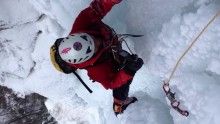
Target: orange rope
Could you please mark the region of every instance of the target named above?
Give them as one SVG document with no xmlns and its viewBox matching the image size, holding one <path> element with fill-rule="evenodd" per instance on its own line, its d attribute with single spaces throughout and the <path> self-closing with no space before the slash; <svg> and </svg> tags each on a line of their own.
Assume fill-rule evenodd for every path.
<svg viewBox="0 0 220 124">
<path fill-rule="evenodd" d="M 176 64 L 175 65 L 174 69 L 173 69 L 171 74 L 167 81 L 164 83 L 169 84 L 170 81 L 178 67 L 180 63 L 180 62 L 183 58 L 189 51 L 195 43 L 206 30 L 215 20 L 219 15 L 220 17 L 220 10 L 208 23 L 198 35 L 192 42 L 190 45 L 185 51 L 182 55 L 178 60 Z"/>
</svg>

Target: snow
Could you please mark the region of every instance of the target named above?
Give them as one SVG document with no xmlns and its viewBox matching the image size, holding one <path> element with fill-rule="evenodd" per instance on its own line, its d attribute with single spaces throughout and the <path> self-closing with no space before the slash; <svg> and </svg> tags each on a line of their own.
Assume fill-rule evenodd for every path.
<svg viewBox="0 0 220 124">
<path fill-rule="evenodd" d="M 220 46 L 219 42 L 220 36 L 220 18 L 218 17 L 198 40 L 186 56 L 184 57 L 171 82 L 171 88 L 176 92 L 182 107 L 190 111 L 190 117 L 183 117 L 171 108 L 162 90 L 162 81 L 168 77 L 172 70 L 177 60 L 190 44 L 202 29 L 220 8 L 220 0 L 173 0 L 167 1 L 161 0 L 147 1 L 143 0 L 135 1 L 124 1 L 113 9 L 104 20 L 108 24 L 112 26 L 118 33 L 125 33 L 144 34 L 145 36 L 141 38 L 128 38 L 127 40 L 133 51 L 135 51 L 144 59 L 145 63 L 144 67 L 136 74 L 130 89 L 130 95 L 138 97 L 138 102 L 130 106 L 124 113 L 116 118 L 112 110 L 112 94 L 111 90 L 105 90 L 100 84 L 91 82 L 86 74 L 86 70 L 78 71 L 78 72 L 93 91 L 93 94 L 89 94 L 75 77 L 71 74 L 66 75 L 55 70 L 50 61 L 49 54 L 49 49 L 56 39 L 60 37 L 64 37 L 68 34 L 75 19 L 81 10 L 88 6 L 90 0 L 52 0 L 2 0 L 0 6 L 0 80 L 0 84 L 12 88 L 21 98 L 26 94 L 34 92 L 38 93 L 48 98 L 45 104 L 54 118 L 61 124 L 113 124 L 111 123 L 123 124 L 206 124 L 210 123 L 215 124 L 219 124 L 220 109 L 218 105 L 220 104 L 219 88 L 220 72 Z"/>
<path fill-rule="evenodd" d="M 207 73 L 213 74 L 220 75 L 220 60 L 216 59 L 215 59 L 211 60 L 211 61 L 207 68 L 206 69 Z"/>
</svg>

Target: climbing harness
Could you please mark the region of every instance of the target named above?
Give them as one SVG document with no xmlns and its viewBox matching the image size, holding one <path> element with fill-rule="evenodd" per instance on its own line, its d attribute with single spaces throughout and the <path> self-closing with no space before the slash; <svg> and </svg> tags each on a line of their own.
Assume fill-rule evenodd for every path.
<svg viewBox="0 0 220 124">
<path fill-rule="evenodd" d="M 173 108 L 177 111 L 184 116 L 186 116 L 186 118 L 189 114 L 190 113 L 186 110 L 181 109 L 179 106 L 180 106 L 180 103 L 177 99 L 176 101 L 175 94 L 176 93 L 171 92 L 171 90 L 169 86 L 169 83 L 174 75 L 175 72 L 177 68 L 180 63 L 180 62 L 183 58 L 185 56 L 195 43 L 206 30 L 215 20 L 219 15 L 220 17 L 220 10 L 208 23 L 198 35 L 192 42 L 190 45 L 185 51 L 182 55 L 178 60 L 170 76 L 167 81 L 164 81 L 163 88 L 164 91 L 167 97 L 171 104 L 172 108 Z"/>
</svg>

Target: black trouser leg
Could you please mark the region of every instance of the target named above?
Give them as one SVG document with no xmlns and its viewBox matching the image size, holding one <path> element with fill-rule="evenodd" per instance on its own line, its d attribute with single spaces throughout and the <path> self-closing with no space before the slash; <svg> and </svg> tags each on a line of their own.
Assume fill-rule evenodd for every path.
<svg viewBox="0 0 220 124">
<path fill-rule="evenodd" d="M 131 84 L 132 80 L 129 81 L 125 84 L 118 88 L 114 89 L 113 90 L 113 97 L 119 100 L 123 100 L 122 101 L 126 100 L 126 99 L 128 96 L 130 84 Z"/>
</svg>

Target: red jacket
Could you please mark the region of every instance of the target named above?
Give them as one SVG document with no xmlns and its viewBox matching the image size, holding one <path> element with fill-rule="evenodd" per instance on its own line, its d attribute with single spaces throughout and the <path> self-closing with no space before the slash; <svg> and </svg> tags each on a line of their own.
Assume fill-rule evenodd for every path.
<svg viewBox="0 0 220 124">
<path fill-rule="evenodd" d="M 109 45 L 110 41 L 113 36 L 112 30 L 105 24 L 101 21 L 105 15 L 109 12 L 114 5 L 119 3 L 123 0 L 93 0 L 89 7 L 84 10 L 79 14 L 74 23 L 70 34 L 83 32 L 91 35 L 101 40 L 105 45 Z M 132 79 L 133 77 L 125 72 L 124 70 L 121 70 L 117 72 L 114 69 L 114 59 L 110 57 L 109 59 L 104 59 L 106 54 L 110 54 L 108 47 L 105 47 L 97 53 L 89 60 L 83 63 L 79 64 L 71 64 L 69 65 L 75 68 L 85 69 L 88 71 L 88 75 L 91 79 L 100 83 L 107 89 L 112 89 L 120 87 L 122 85 L 127 83 L 127 81 Z"/>
</svg>

